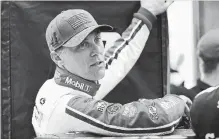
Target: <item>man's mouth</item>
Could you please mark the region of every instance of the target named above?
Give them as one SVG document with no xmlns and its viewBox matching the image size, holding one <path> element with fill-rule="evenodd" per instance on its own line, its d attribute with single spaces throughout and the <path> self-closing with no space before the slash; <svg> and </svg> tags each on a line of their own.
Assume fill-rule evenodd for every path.
<svg viewBox="0 0 219 139">
<path fill-rule="evenodd" d="M 102 62 L 104 61 L 99 61 L 95 63 L 89 66 L 98 66 L 104 63 Z"/>
</svg>

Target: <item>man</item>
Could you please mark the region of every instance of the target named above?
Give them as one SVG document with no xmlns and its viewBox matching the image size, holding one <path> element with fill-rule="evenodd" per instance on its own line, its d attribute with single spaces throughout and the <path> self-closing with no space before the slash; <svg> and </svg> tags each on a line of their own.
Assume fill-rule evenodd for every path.
<svg viewBox="0 0 219 139">
<path fill-rule="evenodd" d="M 165 11 L 169 5 L 174 1 L 170 0 L 145 0 L 141 2 L 141 7 L 137 13 L 135 13 L 131 24 L 122 35 L 122 38 L 118 39 L 113 46 L 109 48 L 107 52 L 103 56 L 103 51 L 104 47 L 100 37 L 100 32 L 104 30 L 109 30 L 112 28 L 107 25 L 98 25 L 90 13 L 86 11 L 77 9 L 64 11 L 55 17 L 50 23 L 46 31 L 46 39 L 51 53 L 51 57 L 57 66 L 55 73 L 54 78 L 46 81 L 40 89 L 36 98 L 32 121 L 37 136 L 44 136 L 50 134 L 54 135 L 71 132 L 86 132 L 95 133 L 103 135 L 121 136 L 134 135 L 158 135 L 167 134 L 173 132 L 175 126 L 180 120 L 184 114 L 184 111 L 188 112 L 187 100 L 184 96 L 179 97 L 174 95 L 168 95 L 161 99 L 150 100 L 144 99 L 124 105 L 111 103 L 100 100 L 116 86 L 125 76 L 136 62 L 142 51 L 149 35 L 152 24 L 156 18 L 155 16 Z"/>
<path fill-rule="evenodd" d="M 194 93 L 195 97 L 194 98 L 194 102 L 191 109 L 192 127 L 198 138 L 203 138 L 208 139 L 215 138 L 219 138 L 219 129 L 218 131 L 219 123 L 219 85 L 218 87 L 219 81 L 219 39 L 218 35 L 219 33 L 219 29 L 212 29 L 202 36 L 198 44 L 198 51 L 197 51 L 199 59 L 200 78 L 198 81 L 197 85 L 191 89 Z"/>
<path fill-rule="evenodd" d="M 180 95 L 184 95 L 193 100 L 198 93 L 210 87 L 217 86 L 219 83 L 219 38 L 218 40 L 219 29 L 212 29 L 202 36 L 199 41 L 197 47 L 197 54 L 199 65 L 200 77 L 197 81 L 197 85 L 190 89 L 187 89 L 183 87 L 182 86 L 178 87 L 171 86 L 171 93 L 174 94 Z"/>
<path fill-rule="evenodd" d="M 202 36 L 198 43 L 197 50 L 199 64 L 200 78 L 197 82 L 197 85 L 194 87 L 190 89 L 194 94 L 194 96 L 200 92 L 210 87 L 217 86 L 219 83 L 219 40 L 218 36 L 219 32 L 219 29 L 212 29 Z"/>
</svg>

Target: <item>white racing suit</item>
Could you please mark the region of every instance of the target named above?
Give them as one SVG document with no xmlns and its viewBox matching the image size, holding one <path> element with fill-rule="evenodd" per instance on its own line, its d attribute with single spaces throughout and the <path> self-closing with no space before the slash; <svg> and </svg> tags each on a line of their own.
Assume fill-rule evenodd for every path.
<svg viewBox="0 0 219 139">
<path fill-rule="evenodd" d="M 155 99 L 151 100 L 143 99 L 123 105 L 116 103 L 111 103 L 101 100 L 109 92 L 123 79 L 133 66 L 139 57 L 145 45 L 152 27 L 152 23 L 156 18 L 149 12 L 142 8 L 136 13 L 135 12 L 131 25 L 123 32 L 122 37 L 115 42 L 114 46 L 110 47 L 106 53 L 105 53 L 106 69 L 105 77 L 98 83 L 92 82 L 81 78 L 57 67 L 54 78 L 47 80 L 40 89 L 37 95 L 32 118 L 32 123 L 37 136 L 43 136 L 51 134 L 60 134 L 72 132 L 86 132 L 95 133 L 103 135 L 116 136 L 145 135 L 161 135 L 173 132 L 175 125 L 178 124 L 181 118 L 184 113 L 185 105 L 184 101 L 175 95 L 168 95 L 163 98 Z"/>
</svg>

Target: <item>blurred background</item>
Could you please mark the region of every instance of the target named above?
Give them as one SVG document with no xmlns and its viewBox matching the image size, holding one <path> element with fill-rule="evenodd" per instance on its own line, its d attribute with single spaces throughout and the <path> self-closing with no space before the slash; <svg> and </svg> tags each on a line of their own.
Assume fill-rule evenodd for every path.
<svg viewBox="0 0 219 139">
<path fill-rule="evenodd" d="M 184 82 L 184 87 L 188 88 L 188 89 L 193 87 L 197 84 L 197 80 L 200 76 L 200 72 L 198 66 L 198 60 L 196 52 L 197 44 L 199 39 L 206 33 L 210 30 L 214 29 L 219 28 L 219 17 L 218 19 L 219 11 L 219 1 L 186 1 L 180 0 L 174 2 L 168 10 L 169 37 L 169 64 L 170 68 L 180 73 L 176 76 L 170 76 L 170 82 L 174 82 L 175 84 L 179 84 Z"/>
</svg>

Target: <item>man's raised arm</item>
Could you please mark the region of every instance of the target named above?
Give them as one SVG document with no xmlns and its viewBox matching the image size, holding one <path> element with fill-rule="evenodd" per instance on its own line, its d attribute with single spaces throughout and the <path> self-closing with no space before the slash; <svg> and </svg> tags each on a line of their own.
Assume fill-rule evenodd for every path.
<svg viewBox="0 0 219 139">
<path fill-rule="evenodd" d="M 101 86 L 97 93 L 95 97 L 97 99 L 102 99 L 125 77 L 134 65 L 138 59 L 141 53 L 144 48 L 145 44 L 148 39 L 149 34 L 153 24 L 156 19 L 156 17 L 155 16 L 159 14 L 164 12 L 173 1 L 174 0 L 141 0 L 141 7 L 136 14 L 134 12 L 134 16 L 130 25 L 123 33 L 121 38 L 116 41 L 115 41 L 114 45 L 107 50 L 105 54 L 106 69 L 105 77 L 101 80 L 100 81 Z"/>
</svg>

